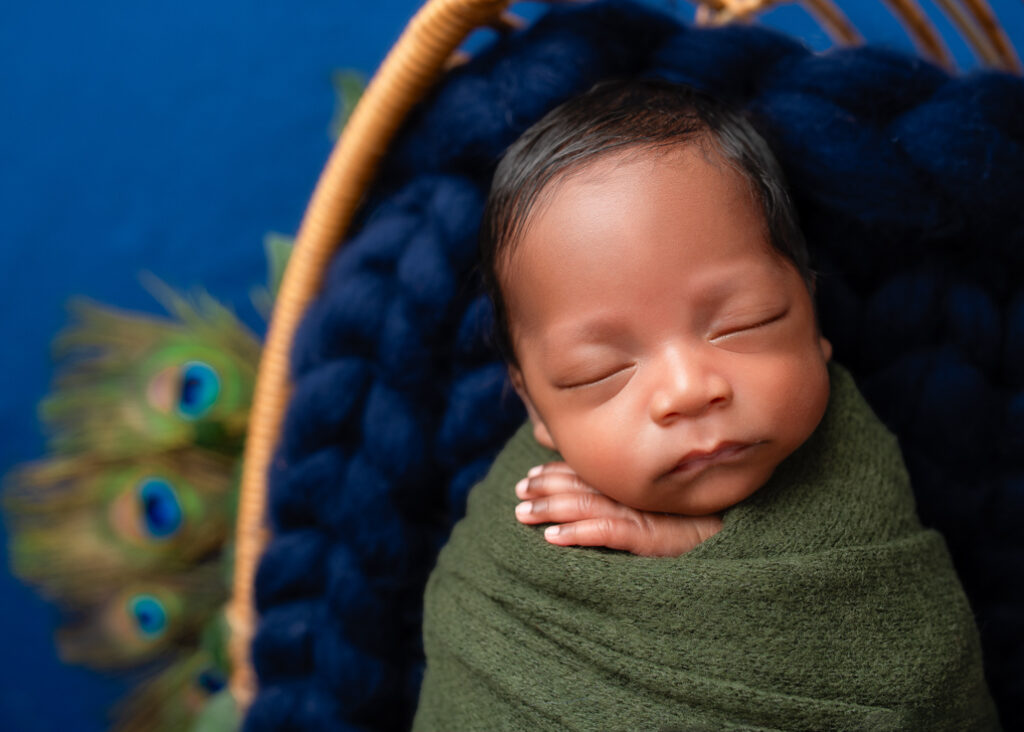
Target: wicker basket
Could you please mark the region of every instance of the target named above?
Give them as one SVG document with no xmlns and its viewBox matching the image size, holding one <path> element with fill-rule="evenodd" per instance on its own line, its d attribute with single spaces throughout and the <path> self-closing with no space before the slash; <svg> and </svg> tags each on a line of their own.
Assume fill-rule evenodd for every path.
<svg viewBox="0 0 1024 732">
<path fill-rule="evenodd" d="M 462 59 L 458 47 L 474 28 L 489 26 L 502 30 L 516 29 L 522 22 L 505 12 L 510 0 L 430 0 L 414 17 L 375 75 L 326 164 L 299 229 L 294 251 L 279 291 L 259 369 L 244 462 L 238 518 L 233 595 L 227 614 L 231 625 L 232 694 L 243 713 L 257 692 L 249 650 L 257 619 L 252 599 L 256 565 L 269 537 L 265 519 L 267 484 L 266 475 L 290 396 L 289 359 L 293 337 L 311 301 L 319 291 L 327 264 L 340 244 L 377 167 L 404 118 L 447 68 Z M 936 0 L 983 64 L 1020 73 L 1020 63 L 986 0 Z M 936 29 L 913 0 L 887 0 L 887 4 L 902 23 L 922 54 L 945 67 L 952 66 L 951 57 Z M 696 19 L 699 24 L 716 25 L 746 20 L 782 2 L 778 0 L 699 0 Z M 837 44 L 855 44 L 862 38 L 833 0 L 803 0 L 802 4 Z"/>
</svg>

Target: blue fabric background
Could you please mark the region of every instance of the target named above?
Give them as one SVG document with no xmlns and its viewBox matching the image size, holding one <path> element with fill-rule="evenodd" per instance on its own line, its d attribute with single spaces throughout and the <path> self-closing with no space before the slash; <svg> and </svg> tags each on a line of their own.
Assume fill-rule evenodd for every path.
<svg viewBox="0 0 1024 732">
<path fill-rule="evenodd" d="M 46 391 L 51 374 L 47 344 L 64 321 L 63 302 L 73 292 L 131 309 L 156 310 L 153 301 L 137 282 L 136 273 L 145 269 L 184 289 L 199 284 L 232 305 L 255 330 L 263 326 L 247 301 L 249 288 L 264 278 L 261 238 L 269 230 L 293 233 L 329 148 L 327 129 L 334 101 L 329 75 L 334 68 L 374 69 L 418 3 L 411 0 L 382 0 L 370 6 L 352 0 L 244 3 L 234 0 L 142 6 L 122 0 L 98 0 L 90 4 L 42 1 L 0 5 L 0 215 L 0 297 L 4 297 L 0 333 L 9 372 L 0 396 L 0 472 L 41 453 L 43 442 L 34 418 L 34 406 Z M 0 547 L 0 603 L 5 652 L 0 659 L 0 728 L 15 730 L 102 730 L 105 709 L 125 688 L 122 682 L 58 663 L 50 638 L 56 612 L 6 573 L 6 551 Z M 881 6 L 861 4 L 854 18 L 870 38 L 909 48 L 902 31 Z M 827 44 L 822 32 L 799 10 L 786 8 L 771 13 L 770 23 L 803 36 L 816 48 Z M 1024 5 L 1014 0 L 992 2 L 1018 47 L 1024 47 Z M 972 63 L 961 43 L 949 43 L 963 65 Z M 679 2 L 679 14 L 689 18 L 692 8 Z"/>
</svg>

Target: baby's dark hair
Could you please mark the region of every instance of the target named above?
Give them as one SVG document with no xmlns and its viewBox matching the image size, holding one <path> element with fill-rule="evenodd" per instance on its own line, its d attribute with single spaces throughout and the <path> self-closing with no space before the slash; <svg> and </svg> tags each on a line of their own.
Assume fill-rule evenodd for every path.
<svg viewBox="0 0 1024 732">
<path fill-rule="evenodd" d="M 623 152 L 646 152 L 696 144 L 743 175 L 763 213 L 768 241 L 777 252 L 793 263 L 811 290 L 814 281 L 806 245 L 782 170 L 766 142 L 740 112 L 701 91 L 662 80 L 634 78 L 606 81 L 557 107 L 523 133 L 507 150 L 495 172 L 483 215 L 480 237 L 481 261 L 485 287 L 495 308 L 495 344 L 509 365 L 518 365 L 499 273 L 525 232 L 530 215 L 552 183 L 562 180 L 598 159 Z"/>
</svg>

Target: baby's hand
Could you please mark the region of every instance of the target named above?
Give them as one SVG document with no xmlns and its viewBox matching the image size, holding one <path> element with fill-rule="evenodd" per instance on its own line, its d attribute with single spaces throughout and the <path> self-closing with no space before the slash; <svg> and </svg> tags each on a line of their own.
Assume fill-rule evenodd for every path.
<svg viewBox="0 0 1024 732">
<path fill-rule="evenodd" d="M 585 483 L 564 463 L 550 463 L 530 470 L 527 476 L 516 485 L 516 495 L 524 501 L 516 507 L 516 519 L 525 524 L 555 523 L 545 530 L 545 537 L 550 543 L 561 545 L 601 546 L 647 556 L 680 556 L 721 530 L 722 522 L 718 515 L 695 517 L 637 510 L 611 499 Z"/>
</svg>

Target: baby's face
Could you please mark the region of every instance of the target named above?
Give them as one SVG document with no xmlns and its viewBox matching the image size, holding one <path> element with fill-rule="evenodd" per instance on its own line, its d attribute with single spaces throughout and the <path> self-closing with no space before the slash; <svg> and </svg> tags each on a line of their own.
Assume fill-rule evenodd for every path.
<svg viewBox="0 0 1024 732">
<path fill-rule="evenodd" d="M 761 214 L 739 173 L 689 147 L 673 151 L 602 159 L 560 183 L 536 207 L 523 237 L 501 274 L 519 367 L 511 370 L 514 384 L 526 403 L 540 443 L 559 452 L 582 479 L 610 497 L 637 509 L 693 515 L 711 514 L 742 501 L 764 484 L 777 466 L 810 436 L 824 414 L 829 392 L 827 366 L 832 347 L 817 331 L 810 295 L 795 267 L 769 247 Z"/>
</svg>

